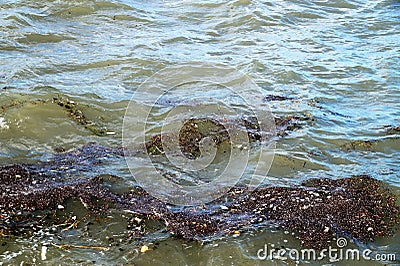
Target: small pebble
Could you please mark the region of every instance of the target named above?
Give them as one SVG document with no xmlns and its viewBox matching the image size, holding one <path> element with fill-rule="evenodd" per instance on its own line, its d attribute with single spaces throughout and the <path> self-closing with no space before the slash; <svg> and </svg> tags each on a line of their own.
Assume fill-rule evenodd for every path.
<svg viewBox="0 0 400 266">
<path fill-rule="evenodd" d="M 141 253 L 144 253 L 150 250 L 148 246 L 144 245 L 143 245 L 140 250 Z"/>
</svg>

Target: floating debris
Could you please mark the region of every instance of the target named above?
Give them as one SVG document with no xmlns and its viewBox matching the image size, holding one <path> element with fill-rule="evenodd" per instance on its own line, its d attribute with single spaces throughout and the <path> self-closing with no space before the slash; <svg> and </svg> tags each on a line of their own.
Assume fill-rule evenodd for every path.
<svg viewBox="0 0 400 266">
<path fill-rule="evenodd" d="M 400 126 L 396 126 L 386 125 L 388 126 L 384 126 L 384 128 L 386 132 L 386 134 L 400 134 Z"/>
<path fill-rule="evenodd" d="M 90 142 L 80 147 L 67 152 L 63 148 L 59 148 L 57 153 L 52 156 L 49 161 L 39 164 L 36 168 L 44 174 L 48 173 L 49 171 L 53 172 L 59 172 L 76 171 L 92 170 L 94 165 L 100 165 L 104 161 L 108 159 L 121 157 L 124 156 L 124 149 L 120 147 L 113 148 L 100 145 L 94 142 Z"/>
<path fill-rule="evenodd" d="M 79 179 L 68 181 L 60 177 L 53 175 L 47 175 L 35 171 L 33 167 L 18 165 L 0 166 L 0 229 L 5 232 L 11 230 L 29 228 L 33 229 L 33 225 L 40 222 L 40 216 L 36 217 L 31 213 L 42 213 L 47 210 L 62 210 L 60 206 L 64 207 L 66 199 L 73 198 L 79 198 L 86 206 L 91 211 L 100 213 L 102 210 L 107 208 L 106 204 L 102 205 L 99 201 L 109 199 L 108 191 L 101 187 L 99 178 L 94 178 L 89 180 Z"/>
<path fill-rule="evenodd" d="M 140 250 L 141 253 L 144 253 L 150 250 L 150 248 L 148 246 L 144 245 L 143 245 Z"/>
<path fill-rule="evenodd" d="M 273 101 L 280 101 L 295 100 L 296 98 L 286 96 L 274 95 L 269 95 L 265 96 L 264 100 L 268 102 Z"/>
<path fill-rule="evenodd" d="M 127 221 L 131 232 L 130 236 L 136 238 L 144 236 L 150 231 L 145 227 L 148 221 L 156 221 L 160 230 L 164 230 L 177 237 L 205 241 L 226 235 L 238 236 L 242 231 L 253 226 L 258 228 L 271 222 L 280 226 L 283 231 L 291 231 L 300 239 L 303 245 L 318 248 L 326 247 L 335 236 L 346 236 L 361 241 L 373 241 L 377 237 L 391 235 L 400 225 L 400 208 L 393 193 L 380 181 L 364 175 L 336 180 L 326 179 L 311 179 L 298 187 L 261 187 L 252 192 L 243 187 L 233 187 L 225 196 L 223 200 L 216 200 L 204 206 L 174 208 L 150 195 L 140 187 L 133 187 L 129 192 L 118 194 L 109 191 L 104 183 L 109 179 L 98 176 L 90 179 L 77 178 L 68 181 L 56 175 L 38 172 L 38 167 L 26 165 L 10 165 L 0 167 L 0 229 L 7 234 L 16 234 L 22 230 L 34 230 L 34 224 L 52 227 L 51 220 L 46 222 L 37 215 L 45 211 L 64 211 L 58 207 L 68 205 L 67 199 L 74 198 L 82 202 L 82 208 L 86 208 L 95 215 L 105 215 L 117 212 L 133 215 Z M 97 149 L 101 154 L 105 149 Z M 77 221 L 70 219 L 72 225 Z"/>
</svg>

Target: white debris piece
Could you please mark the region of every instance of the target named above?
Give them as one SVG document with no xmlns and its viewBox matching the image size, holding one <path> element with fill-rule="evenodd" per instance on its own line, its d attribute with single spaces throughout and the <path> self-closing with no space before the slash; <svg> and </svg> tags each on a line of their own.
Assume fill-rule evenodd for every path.
<svg viewBox="0 0 400 266">
<path fill-rule="evenodd" d="M 47 258 L 46 259 L 47 250 L 47 246 L 43 245 L 41 249 L 41 260 L 46 260 Z"/>
</svg>

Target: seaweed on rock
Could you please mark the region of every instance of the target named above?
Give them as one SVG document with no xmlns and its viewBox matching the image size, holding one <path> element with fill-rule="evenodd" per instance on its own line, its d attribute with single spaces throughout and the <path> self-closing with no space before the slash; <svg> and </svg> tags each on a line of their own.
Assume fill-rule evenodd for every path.
<svg viewBox="0 0 400 266">
<path fill-rule="evenodd" d="M 201 155 L 200 148 L 200 142 L 206 137 L 210 138 L 215 145 L 220 145 L 223 143 L 228 143 L 230 139 L 228 131 L 219 121 L 207 118 L 198 118 L 185 120 L 179 132 L 177 139 L 165 136 L 165 140 L 174 143 L 178 143 L 184 155 L 191 159 L 197 158 Z M 262 131 L 256 117 L 244 117 L 231 121 L 225 121 L 230 124 L 240 127 L 240 125 L 247 134 L 249 142 L 256 142 L 261 140 L 264 134 L 264 136 L 272 132 L 262 132 Z M 276 135 L 281 136 L 287 135 L 291 131 L 301 128 L 303 123 L 311 118 L 307 116 L 286 116 L 284 117 L 275 117 L 275 130 Z M 160 133 L 150 138 L 145 144 L 147 151 L 150 155 L 160 155 L 164 153 L 163 141 Z"/>
</svg>

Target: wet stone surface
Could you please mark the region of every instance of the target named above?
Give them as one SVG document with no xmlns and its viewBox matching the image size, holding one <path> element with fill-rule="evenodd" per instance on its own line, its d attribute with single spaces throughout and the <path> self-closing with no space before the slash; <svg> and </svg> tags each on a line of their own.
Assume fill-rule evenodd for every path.
<svg viewBox="0 0 400 266">
<path fill-rule="evenodd" d="M 220 145 L 223 143 L 229 143 L 230 138 L 228 131 L 225 126 L 218 121 L 207 118 L 197 118 L 184 121 L 182 128 L 180 130 L 177 140 L 171 137 L 158 134 L 150 138 L 146 143 L 146 148 L 149 155 L 160 155 L 164 153 L 163 141 L 168 141 L 174 143 L 179 143 L 179 146 L 183 154 L 188 158 L 193 159 L 198 158 L 201 154 L 200 147 L 200 143 L 205 137 L 210 138 L 215 145 Z M 285 116 L 283 117 L 274 117 L 275 123 L 275 127 L 272 132 L 262 132 L 256 118 L 254 117 L 246 117 L 226 122 L 234 125 L 247 134 L 249 142 L 256 142 L 261 140 L 266 136 L 270 136 L 275 134 L 278 136 L 282 136 L 286 135 L 290 132 L 302 127 L 306 121 L 310 120 L 311 118 L 307 116 Z"/>
<path fill-rule="evenodd" d="M 393 142 L 394 144 L 399 143 L 400 136 L 396 134 L 391 133 L 389 134 L 388 132 L 388 136 L 373 139 L 367 140 L 357 140 L 351 141 L 341 145 L 340 146 L 341 149 L 347 152 L 356 150 L 357 151 L 371 151 L 375 150 L 385 142 Z"/>
</svg>

